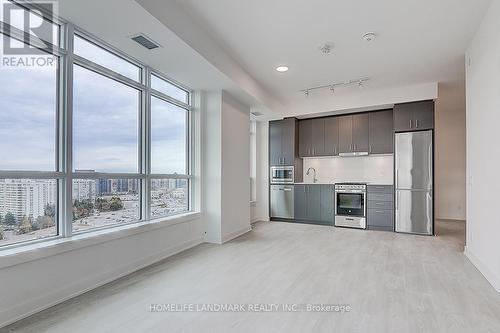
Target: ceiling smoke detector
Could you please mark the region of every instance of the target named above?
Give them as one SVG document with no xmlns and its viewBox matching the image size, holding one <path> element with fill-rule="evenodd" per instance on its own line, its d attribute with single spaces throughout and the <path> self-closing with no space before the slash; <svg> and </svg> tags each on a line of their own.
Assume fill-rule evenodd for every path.
<svg viewBox="0 0 500 333">
<path fill-rule="evenodd" d="M 318 47 L 318 48 L 323 54 L 327 54 L 331 53 L 332 47 L 333 49 L 333 44 L 331 43 L 326 43 Z"/>
<path fill-rule="evenodd" d="M 365 41 L 370 42 L 371 42 L 376 39 L 377 35 L 373 32 L 367 32 L 369 33 L 365 33 L 362 37 Z"/>
</svg>

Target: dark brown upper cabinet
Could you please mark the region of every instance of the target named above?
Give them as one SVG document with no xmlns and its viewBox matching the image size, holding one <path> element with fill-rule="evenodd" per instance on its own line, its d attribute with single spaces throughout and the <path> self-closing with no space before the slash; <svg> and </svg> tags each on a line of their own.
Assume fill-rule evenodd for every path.
<svg viewBox="0 0 500 333">
<path fill-rule="evenodd" d="M 399 132 L 423 130 L 434 129 L 434 101 L 430 100 L 428 101 L 423 101 L 399 104 L 394 105 L 394 131 Z"/>
<path fill-rule="evenodd" d="M 393 142 L 394 138 L 393 119 L 393 110 L 384 110 L 386 111 L 369 112 L 369 154 L 386 154 L 393 153 Z"/>
<path fill-rule="evenodd" d="M 354 152 L 368 152 L 369 148 L 369 115 L 366 113 L 362 114 L 357 114 L 353 115 L 353 131 L 352 136 L 353 146 Z"/>
<path fill-rule="evenodd" d="M 297 138 L 298 126 L 296 118 L 289 118 L 281 120 L 269 122 L 269 150 L 270 164 L 271 166 L 284 165 L 294 165 L 297 156 L 298 136 Z"/>
<path fill-rule="evenodd" d="M 368 114 L 364 113 L 365 114 L 357 114 L 338 117 L 339 135 L 339 153 L 368 152 L 369 146 L 369 134 L 368 136 L 369 121 Z"/>
<path fill-rule="evenodd" d="M 325 123 L 324 118 L 319 118 L 315 119 L 312 119 L 312 156 L 324 156 L 325 152 Z"/>
<path fill-rule="evenodd" d="M 339 153 L 348 153 L 352 152 L 352 135 L 353 121 L 352 116 L 338 116 L 339 137 L 338 142 L 339 140 Z"/>
<path fill-rule="evenodd" d="M 299 156 L 304 157 L 325 156 L 325 123 L 324 118 L 319 118 L 315 119 L 308 119 L 299 121 Z"/>
<path fill-rule="evenodd" d="M 339 124 L 338 117 L 329 117 L 324 119 L 324 129 L 325 137 L 324 141 L 325 147 L 325 156 L 334 156 L 338 155 L 339 151 Z"/>
<path fill-rule="evenodd" d="M 305 120 L 300 120 L 299 123 L 299 157 L 307 157 L 311 156 L 312 152 L 312 119 Z"/>
<path fill-rule="evenodd" d="M 393 153 L 394 128 L 393 121 L 393 110 L 383 110 L 363 113 L 299 120 L 299 157 L 339 156 L 339 154 L 354 155 L 362 153 L 358 155 L 371 154 L 386 154 Z M 422 119 L 418 122 L 420 126 L 425 123 Z"/>
</svg>

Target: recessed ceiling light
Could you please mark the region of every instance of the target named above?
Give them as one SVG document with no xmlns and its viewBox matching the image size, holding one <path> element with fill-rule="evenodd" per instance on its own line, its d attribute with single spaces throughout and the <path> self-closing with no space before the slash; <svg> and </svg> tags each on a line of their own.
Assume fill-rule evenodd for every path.
<svg viewBox="0 0 500 333">
<path fill-rule="evenodd" d="M 276 71 L 281 72 L 285 72 L 289 70 L 290 69 L 286 66 L 278 66 L 276 69 Z"/>
</svg>

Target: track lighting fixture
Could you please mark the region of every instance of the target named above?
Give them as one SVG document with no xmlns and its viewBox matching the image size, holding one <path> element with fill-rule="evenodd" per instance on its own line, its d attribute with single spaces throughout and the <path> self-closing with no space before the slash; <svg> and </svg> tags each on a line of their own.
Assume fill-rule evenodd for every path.
<svg viewBox="0 0 500 333">
<path fill-rule="evenodd" d="M 335 88 L 340 87 L 344 87 L 346 86 L 357 85 L 360 89 L 364 88 L 364 84 L 365 82 L 370 80 L 370 78 L 366 77 L 365 77 L 363 78 L 341 82 L 334 83 L 327 85 L 319 86 L 308 88 L 301 90 L 300 91 L 304 93 L 305 97 L 308 97 L 311 90 L 315 90 L 324 89 L 328 88 L 333 95 L 335 92 Z"/>
</svg>

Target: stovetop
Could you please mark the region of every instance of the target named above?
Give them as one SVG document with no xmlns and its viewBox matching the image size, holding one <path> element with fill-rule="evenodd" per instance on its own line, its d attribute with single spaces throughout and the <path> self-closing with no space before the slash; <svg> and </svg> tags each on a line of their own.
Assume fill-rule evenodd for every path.
<svg viewBox="0 0 500 333">
<path fill-rule="evenodd" d="M 335 189 L 338 190 L 357 190 L 366 191 L 367 184 L 365 183 L 352 183 L 347 182 L 343 183 L 336 183 L 335 185 Z"/>
</svg>

